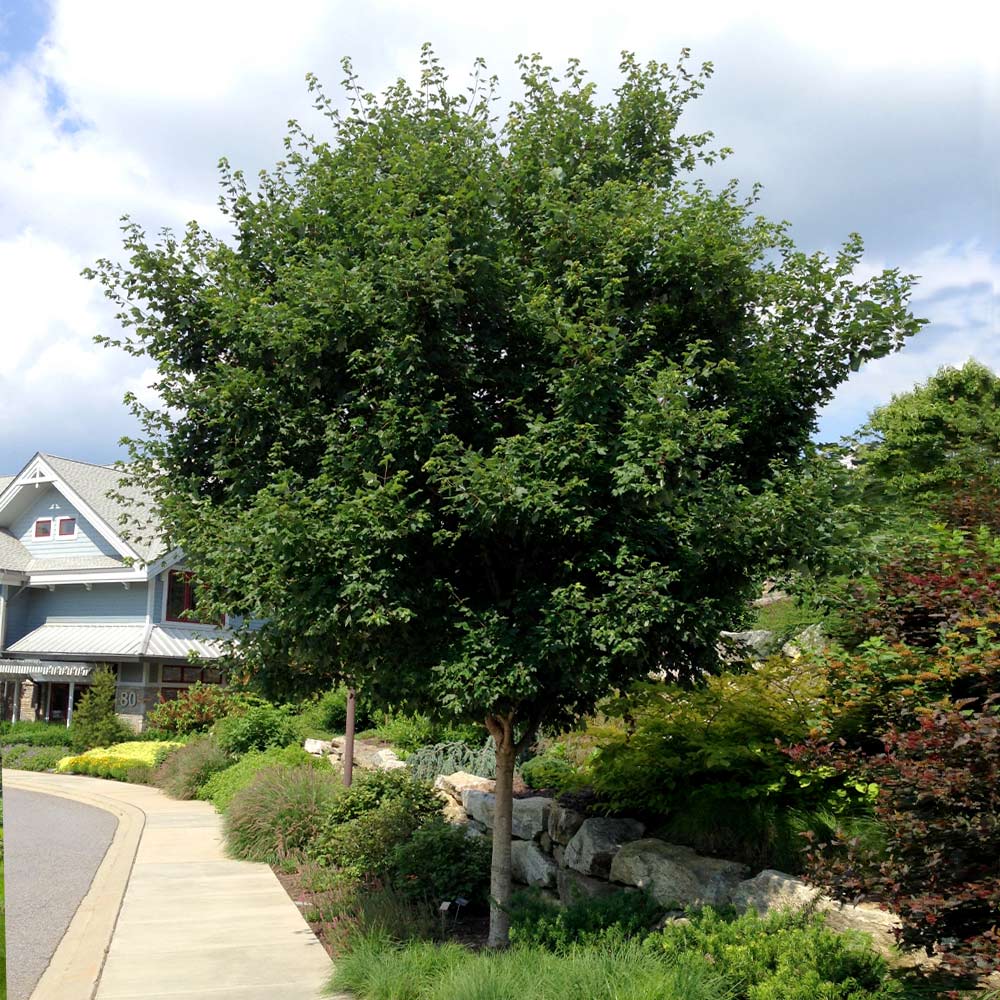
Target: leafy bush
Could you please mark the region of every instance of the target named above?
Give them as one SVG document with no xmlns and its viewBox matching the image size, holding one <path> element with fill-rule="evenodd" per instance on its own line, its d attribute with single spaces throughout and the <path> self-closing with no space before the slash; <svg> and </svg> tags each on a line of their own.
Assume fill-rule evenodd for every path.
<svg viewBox="0 0 1000 1000">
<path fill-rule="evenodd" d="M 404 799 L 387 798 L 374 808 L 346 821 L 337 823 L 327 822 L 314 842 L 311 855 L 319 863 L 333 866 L 359 878 L 386 874 L 395 848 L 410 838 L 421 823 L 421 818 L 413 813 Z"/>
<path fill-rule="evenodd" d="M 514 943 L 539 947 L 554 951 L 564 951 L 575 945 L 594 942 L 611 929 L 622 939 L 646 936 L 665 911 L 648 893 L 621 891 L 609 896 L 579 899 L 563 909 L 543 898 L 536 890 L 516 892 L 511 903 L 511 939 Z"/>
<path fill-rule="evenodd" d="M 299 734 L 304 738 L 314 737 L 325 738 L 332 735 L 345 733 L 348 692 L 347 686 L 342 685 L 306 703 L 300 709 L 298 715 Z M 356 699 L 355 712 L 355 724 L 358 731 L 366 729 L 373 721 L 373 714 L 363 695 L 358 695 Z"/>
<path fill-rule="evenodd" d="M 340 778 L 333 769 L 272 765 L 258 771 L 250 783 L 234 795 L 224 816 L 224 827 L 229 850 L 236 858 L 273 863 L 284 859 L 300 857 L 307 852 L 322 829 L 330 809 L 344 790 Z"/>
<path fill-rule="evenodd" d="M 93 673 L 90 684 L 73 714 L 72 722 L 68 730 L 70 745 L 77 753 L 97 747 L 107 747 L 125 740 L 135 735 L 133 730 L 117 716 L 115 709 L 117 682 L 111 670 L 101 668 Z"/>
<path fill-rule="evenodd" d="M 129 741 L 104 748 L 96 748 L 79 755 L 65 757 L 59 761 L 58 768 L 59 773 L 73 773 L 139 783 L 150 783 L 159 756 L 171 745 L 158 741 Z"/>
<path fill-rule="evenodd" d="M 364 771 L 358 774 L 352 784 L 331 808 L 328 823 L 332 826 L 358 818 L 389 801 L 400 801 L 418 822 L 440 815 L 443 807 L 443 801 L 428 782 L 416 780 L 404 768 L 388 771 L 378 770 Z"/>
<path fill-rule="evenodd" d="M 56 769 L 60 761 L 70 753 L 70 748 L 63 746 L 16 744 L 12 745 L 4 745 L 2 751 L 2 763 L 4 768 L 15 769 L 38 772 Z"/>
<path fill-rule="evenodd" d="M 830 744 L 797 749 L 800 759 L 865 773 L 879 788 L 876 812 L 885 836 L 884 850 L 876 851 L 843 834 L 828 843 L 818 842 L 809 857 L 811 877 L 838 897 L 853 900 L 870 894 L 889 905 L 902 921 L 901 944 L 942 952 L 945 961 L 959 972 L 979 973 L 1000 969 L 1000 802 L 1000 717 L 991 698 L 982 710 L 971 711 L 962 703 L 941 706 L 920 716 L 915 729 L 891 728 L 884 736 L 884 753 L 866 759 L 861 752 Z"/>
<path fill-rule="evenodd" d="M 271 765 L 283 765 L 287 767 L 309 766 L 332 771 L 329 764 L 310 755 L 297 745 L 260 751 L 251 751 L 224 769 L 212 773 L 198 791 L 196 798 L 212 802 L 220 812 L 225 812 L 236 794 L 251 783 L 258 772 Z"/>
<path fill-rule="evenodd" d="M 826 599 L 836 610 L 842 631 L 840 637 L 852 648 L 872 636 L 922 649 L 932 649 L 940 643 L 943 633 L 965 618 L 1000 613 L 1000 537 L 995 536 L 985 527 L 972 531 L 931 525 L 917 538 L 901 543 L 891 557 L 885 560 L 871 576 L 846 582 L 840 590 L 832 589 Z"/>
<path fill-rule="evenodd" d="M 490 738 L 479 749 L 462 742 L 448 742 L 422 747 L 409 754 L 406 760 L 406 764 L 414 778 L 426 781 L 433 781 L 438 774 L 450 774 L 461 771 L 487 778 L 494 778 L 496 771 L 495 742 Z"/>
<path fill-rule="evenodd" d="M 215 685 L 206 685 L 197 681 L 175 699 L 163 702 L 153 708 L 147 715 L 147 724 L 154 730 L 170 736 L 178 736 L 206 732 L 221 719 L 245 711 L 248 705 L 246 696 Z"/>
<path fill-rule="evenodd" d="M 389 860 L 388 870 L 393 886 L 405 899 L 428 899 L 435 903 L 460 897 L 477 904 L 485 903 L 488 895 L 490 876 L 491 847 L 486 838 L 469 838 L 464 827 L 451 825 L 436 817 L 419 827 L 408 840 L 395 847 Z"/>
<path fill-rule="evenodd" d="M 565 746 L 561 744 L 557 744 L 524 762 L 520 767 L 521 777 L 529 787 L 536 789 L 553 789 L 560 792 L 569 790 L 577 786 L 581 781 L 581 776 L 576 767 L 567 757 Z"/>
<path fill-rule="evenodd" d="M 41 747 L 46 746 L 63 746 L 67 744 L 69 737 L 67 728 L 61 724 L 53 724 L 42 722 L 19 722 L 14 723 L 6 722 L 0 722 L 0 738 L 4 744 L 12 745 L 16 744 Z"/>
<path fill-rule="evenodd" d="M 426 716 L 414 714 L 397 713 L 385 715 L 374 729 L 374 735 L 378 738 L 386 741 L 399 750 L 410 752 L 429 745 L 452 742 L 461 742 L 475 745 L 482 742 L 486 734 L 484 726 L 471 724 L 449 724 L 435 721 Z"/>
<path fill-rule="evenodd" d="M 153 779 L 155 784 L 173 798 L 182 799 L 193 799 L 213 774 L 227 768 L 232 762 L 231 758 L 223 752 L 212 735 L 200 735 L 169 753 L 156 769 Z"/>
<path fill-rule="evenodd" d="M 265 750 L 272 747 L 284 747 L 298 742 L 298 732 L 296 723 L 287 706 L 279 707 L 266 703 L 248 707 L 238 715 L 231 715 L 217 722 L 213 731 L 220 747 L 228 754 L 236 756 L 255 750 Z"/>
</svg>

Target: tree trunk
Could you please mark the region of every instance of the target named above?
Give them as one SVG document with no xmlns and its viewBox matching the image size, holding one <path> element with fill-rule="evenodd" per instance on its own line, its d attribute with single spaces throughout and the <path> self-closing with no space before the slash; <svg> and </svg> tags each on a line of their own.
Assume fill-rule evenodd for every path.
<svg viewBox="0 0 1000 1000">
<path fill-rule="evenodd" d="M 503 737 L 499 738 L 494 734 L 496 745 L 496 782 L 492 850 L 490 905 L 490 919 L 488 947 L 497 949 L 509 947 L 509 909 L 512 875 L 511 860 L 512 803 L 513 779 L 516 751 L 509 721 L 503 728 Z"/>
</svg>

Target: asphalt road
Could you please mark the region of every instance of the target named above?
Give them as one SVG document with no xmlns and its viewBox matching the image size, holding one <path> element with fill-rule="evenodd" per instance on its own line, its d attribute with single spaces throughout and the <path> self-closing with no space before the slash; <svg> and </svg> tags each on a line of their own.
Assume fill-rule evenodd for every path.
<svg viewBox="0 0 1000 1000">
<path fill-rule="evenodd" d="M 8 991 L 9 1000 L 27 1000 L 43 972 L 88 889 L 114 834 L 118 820 L 108 812 L 59 797 L 7 788 L 3 790 Z"/>
</svg>

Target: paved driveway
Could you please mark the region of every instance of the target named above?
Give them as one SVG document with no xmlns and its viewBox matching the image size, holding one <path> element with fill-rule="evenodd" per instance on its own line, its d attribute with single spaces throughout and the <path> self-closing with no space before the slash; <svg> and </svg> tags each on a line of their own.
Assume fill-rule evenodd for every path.
<svg viewBox="0 0 1000 1000">
<path fill-rule="evenodd" d="M 78 906 L 85 895 L 111 841 L 118 821 L 111 813 L 60 797 L 9 788 L 4 789 L 4 825 L 8 988 L 9 1000 L 26 1000 L 48 964 Z"/>
</svg>

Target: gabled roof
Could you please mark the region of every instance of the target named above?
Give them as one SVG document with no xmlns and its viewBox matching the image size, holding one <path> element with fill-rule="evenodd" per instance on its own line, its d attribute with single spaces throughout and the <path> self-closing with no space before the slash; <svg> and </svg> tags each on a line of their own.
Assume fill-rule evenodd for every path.
<svg viewBox="0 0 1000 1000">
<path fill-rule="evenodd" d="M 23 572 L 27 571 L 32 561 L 31 553 L 25 548 L 19 540 L 13 537 L 10 533 L 0 529 L 0 568 L 16 572 Z"/>
<path fill-rule="evenodd" d="M 150 499 L 142 490 L 128 482 L 128 472 L 112 466 L 97 465 L 40 453 L 55 473 L 86 502 L 89 507 L 118 535 L 125 532 L 129 546 L 146 562 L 164 554 L 159 525 L 152 513 Z"/>
<path fill-rule="evenodd" d="M 0 493 L 4 492 L 2 491 L 17 477 L 11 476 L 0 476 Z"/>
</svg>

